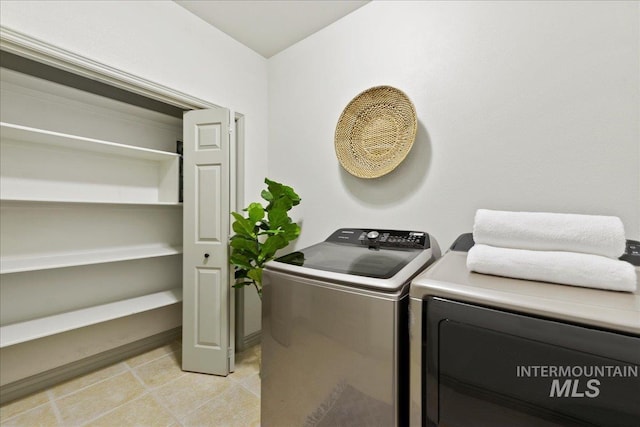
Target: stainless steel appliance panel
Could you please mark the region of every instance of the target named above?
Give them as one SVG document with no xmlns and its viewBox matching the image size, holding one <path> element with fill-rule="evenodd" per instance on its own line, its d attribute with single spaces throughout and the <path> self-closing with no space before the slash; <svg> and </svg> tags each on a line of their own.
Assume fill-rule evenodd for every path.
<svg viewBox="0 0 640 427">
<path fill-rule="evenodd" d="M 615 336 L 611 342 L 626 341 L 621 347 L 636 357 L 624 360 L 640 366 L 638 347 L 640 334 L 640 242 L 628 241 L 626 254 L 621 258 L 637 266 L 638 289 L 635 293 L 617 292 L 498 277 L 469 272 L 466 267 L 467 250 L 474 245 L 471 234 L 465 234 L 456 240 L 448 252 L 428 269 L 414 279 L 410 288 L 409 322 L 410 336 L 410 423 L 411 427 L 434 425 L 427 417 L 427 394 L 426 354 L 438 347 L 429 344 L 440 331 L 438 327 L 429 329 L 425 324 L 429 314 L 426 301 L 431 298 L 440 298 L 535 318 L 536 326 L 522 331 L 510 331 L 507 335 L 513 338 L 498 347 L 517 346 L 534 331 L 541 331 L 546 321 L 561 325 L 553 328 L 570 331 L 561 336 L 560 342 L 548 343 L 552 336 L 548 334 L 534 338 L 537 342 L 569 347 L 586 357 L 590 354 L 604 356 L 620 360 L 620 356 L 613 357 L 614 352 L 605 345 L 602 336 Z M 448 411 L 448 416 L 471 416 L 474 410 L 493 416 L 499 413 L 515 415 L 503 404 L 498 409 L 486 400 L 472 405 L 472 399 L 467 399 L 465 411 Z M 579 348 L 569 343 L 576 329 L 568 325 L 584 328 L 587 338 L 584 342 L 589 346 Z M 506 317 L 498 322 L 503 327 L 514 327 L 524 322 L 533 321 L 524 318 Z M 474 309 L 472 317 L 467 323 L 477 328 L 484 318 Z M 533 425 L 549 425 L 553 420 L 545 419 L 537 414 Z M 445 356 L 439 353 L 437 357 L 446 357 L 455 363 L 458 359 L 455 351 Z M 481 338 L 478 348 L 486 347 L 489 353 L 491 349 L 488 341 Z M 471 367 L 479 372 L 487 372 L 481 362 Z M 450 418 L 446 421 L 439 419 L 442 425 L 455 425 L 456 421 Z M 558 357 L 559 363 L 568 363 L 569 356 Z M 475 330 L 477 338 L 485 336 L 475 329 L 464 327 L 466 331 Z M 455 404 L 456 400 L 447 399 L 444 408 L 450 403 Z M 507 425 L 494 420 L 493 425 Z M 558 354 L 549 348 L 545 353 Z M 578 424 L 585 425 L 585 420 L 577 420 Z M 593 408 L 598 407 L 599 403 L 594 401 Z M 568 426 L 566 418 L 560 422 Z M 625 399 L 615 399 L 621 404 Z M 458 352 L 466 357 L 465 351 Z M 436 396 L 433 389 L 430 396 Z M 432 386 L 438 382 L 431 381 Z M 462 339 L 456 342 L 466 342 Z"/>
<path fill-rule="evenodd" d="M 395 293 L 367 290 L 266 269 L 263 278 L 262 387 L 262 427 L 298 426 L 352 426 L 385 427 L 407 424 L 407 407 L 398 407 L 408 403 L 407 364 L 398 362 L 408 356 L 408 330 L 402 326 L 406 318 L 408 284 Z M 398 378 L 405 378 L 400 384 Z"/>
</svg>

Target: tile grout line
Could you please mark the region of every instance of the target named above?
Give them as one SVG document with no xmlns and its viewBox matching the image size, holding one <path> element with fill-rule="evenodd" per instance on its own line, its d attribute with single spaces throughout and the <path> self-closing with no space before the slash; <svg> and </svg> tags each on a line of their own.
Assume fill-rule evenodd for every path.
<svg viewBox="0 0 640 427">
<path fill-rule="evenodd" d="M 200 375 L 208 375 L 195 372 L 190 372 L 182 370 L 182 375 L 156 387 L 152 388 L 144 384 L 143 380 L 139 379 L 149 391 L 151 395 L 162 407 L 168 411 L 180 426 L 184 426 L 184 423 L 187 418 L 208 404 L 220 398 L 224 392 L 205 401 L 187 413 L 182 417 L 180 417 L 169 408 L 166 405 L 163 400 L 155 395 L 154 391 L 175 382 L 189 374 Z M 253 393 L 241 384 L 239 379 L 233 378 L 229 375 L 223 379 L 230 381 L 230 387 L 240 387 L 255 395 L 255 393 Z M 162 357 L 177 353 L 177 351 L 174 351 Z M 132 373 L 138 378 L 134 371 Z M 133 371 L 133 368 L 126 366 Z M 256 395 L 256 397 L 260 397 Z"/>
<path fill-rule="evenodd" d="M 70 396 L 81 391 L 83 391 L 98 384 L 102 383 L 127 373 L 126 369 L 123 371 L 118 373 L 89 385 L 90 386 L 83 387 L 75 391 L 62 396 L 56 400 Z M 79 426 L 83 426 L 98 419 L 103 416 L 109 413 L 114 411 L 130 401 L 128 401 L 89 419 L 80 421 L 75 425 Z M 133 401 L 137 400 L 146 394 L 144 391 L 141 395 L 132 400 Z M 66 424 L 62 423 L 61 425 L 63 426 Z"/>
<path fill-rule="evenodd" d="M 230 388 L 237 387 L 244 390 L 249 393 L 258 398 L 260 402 L 261 397 L 246 387 L 242 382 L 246 381 L 254 375 L 259 375 L 259 369 L 257 372 L 246 377 L 241 379 L 235 378 L 232 373 L 223 378 L 230 382 Z M 205 406 L 216 400 L 221 398 L 224 393 L 221 393 L 216 396 L 209 399 L 203 403 L 187 413 L 183 418 L 179 420 L 182 426 L 182 421 L 187 419 L 190 416 Z M 258 404 L 258 408 L 260 407 Z"/>
<path fill-rule="evenodd" d="M 128 372 L 136 379 L 143 389 L 143 393 L 134 399 L 126 401 L 119 405 L 97 416 L 83 422 L 79 425 L 83 426 L 95 421 L 102 417 L 114 412 L 124 406 L 133 402 L 140 400 L 148 395 L 158 403 L 162 407 L 167 410 L 173 419 L 175 421 L 179 423 L 179 419 L 154 396 L 153 391 L 155 389 L 146 384 L 142 378 L 134 371 L 137 368 L 171 355 L 176 352 L 170 352 L 157 358 L 136 366 L 135 368 L 130 366 L 126 361 L 122 362 L 125 367 L 124 371 L 118 374 L 108 378 L 109 379 L 118 375 L 122 375 Z M 176 380 L 175 379 L 165 383 L 166 384 Z"/>
<path fill-rule="evenodd" d="M 125 370 L 122 371 L 97 381 L 85 386 L 80 387 L 72 391 L 56 397 L 53 392 L 54 385 L 53 387 L 42 391 L 46 394 L 48 401 L 44 403 L 26 409 L 2 421 L 3 424 L 12 419 L 25 414 L 40 407 L 50 404 L 53 412 L 59 425 L 64 426 L 64 420 L 57 404 L 57 401 L 85 390 L 122 374 L 126 373 L 126 364 L 125 366 Z M 76 378 L 83 378 L 81 376 Z"/>
<path fill-rule="evenodd" d="M 154 401 L 161 407 L 167 411 L 170 414 L 174 421 L 176 423 L 180 426 L 183 426 L 181 419 L 168 407 L 166 405 L 161 399 L 152 392 L 149 392 L 149 394 Z"/>
<path fill-rule="evenodd" d="M 261 395 L 255 392 L 245 385 L 245 383 L 249 381 L 249 379 L 253 378 L 254 376 L 258 376 L 259 378 L 259 372 L 255 374 L 253 374 L 242 380 L 239 384 L 248 391 L 256 396 L 256 397 L 261 398 Z"/>
<path fill-rule="evenodd" d="M 182 374 L 158 386 L 154 387 L 147 385 L 141 377 L 135 372 L 138 368 L 166 357 L 174 356 L 179 350 L 177 351 L 170 351 L 158 357 L 135 366 L 132 366 L 127 363 L 128 359 L 121 362 L 123 369 L 118 372 L 100 380 L 61 395 L 56 397 L 53 392 L 53 388 L 46 390 L 48 401 L 44 403 L 20 412 L 5 420 L 4 419 L 2 424 L 39 407 L 50 404 L 59 425 L 64 426 L 64 421 L 59 407 L 57 402 L 66 397 L 72 395 L 109 380 L 125 374 L 129 371 L 143 388 L 143 393 L 139 396 L 132 400 L 127 401 L 109 410 L 90 419 L 80 421 L 77 425 L 82 426 L 95 421 L 117 410 L 123 406 L 149 396 L 161 407 L 166 410 L 176 424 L 169 424 L 172 426 L 178 426 L 183 427 L 186 420 L 196 412 L 212 402 L 220 399 L 224 393 L 218 395 L 207 400 L 197 407 L 190 411 L 182 417 L 178 417 L 163 401 L 155 392 L 160 388 L 175 382 L 187 375 L 188 371 L 184 371 L 180 368 Z M 261 372 L 258 371 L 244 378 L 236 378 L 231 374 L 225 378 L 231 387 L 238 387 L 261 400 L 261 396 L 249 389 L 245 384 Z"/>
<path fill-rule="evenodd" d="M 72 392 L 66 394 L 59 397 L 55 400 L 67 397 L 85 390 L 89 388 L 110 380 L 119 376 L 125 375 L 128 372 L 132 374 L 142 387 L 143 393 L 139 396 L 131 400 L 126 401 L 119 405 L 109 410 L 89 419 L 80 421 L 78 425 L 83 426 L 96 420 L 110 413 L 131 402 L 135 402 L 149 393 L 148 389 L 144 383 L 133 371 L 125 361 L 119 362 L 124 366 L 123 370 L 110 376 L 83 387 L 77 389 Z M 47 393 L 53 393 L 50 389 Z M 64 423 L 60 424 L 64 426 Z"/>
<path fill-rule="evenodd" d="M 80 392 L 130 371 L 139 382 L 145 390 L 141 397 L 153 390 L 150 386 L 147 386 L 144 382 L 134 371 L 134 369 L 156 361 L 169 355 L 176 353 L 176 351 L 169 351 L 164 354 L 133 367 L 126 362 L 132 358 L 115 363 L 108 367 L 116 366 L 120 363 L 124 369 L 107 377 L 101 379 L 86 385 L 82 386 L 58 396 L 54 395 L 53 390 L 56 386 L 64 383 L 54 385 L 42 391 L 46 394 L 48 401 L 21 411 L 7 418 L 0 421 L 3 424 L 17 417 L 25 414 L 40 407 L 50 404 L 53 412 L 59 425 L 64 426 L 64 420 L 57 404 L 57 401 Z M 74 378 L 68 381 L 72 381 L 92 374 L 98 371 L 93 371 Z M 113 410 L 110 410 L 91 420 L 83 422 L 82 424 L 92 421 Z M 136 357 L 147 353 L 143 353 L 132 357 Z M 178 420 L 172 412 L 170 412 L 173 417 Z M 169 381 L 170 382 L 175 381 L 176 379 Z M 148 352 L 155 350 L 153 349 Z"/>
<path fill-rule="evenodd" d="M 177 419 L 179 426 L 184 426 L 185 420 L 202 408 L 212 402 L 221 398 L 224 393 L 221 393 L 209 399 L 208 399 L 181 417 L 176 416 L 173 411 L 161 402 L 158 402 L 173 415 Z M 230 388 L 237 387 L 245 390 L 260 399 L 260 397 L 247 388 L 243 386 L 241 382 L 247 379 L 248 377 L 241 380 L 233 377 L 231 373 L 224 378 L 224 380 L 229 381 Z M 168 382 L 160 386 L 156 387 L 156 389 L 167 385 L 178 380 L 186 375 L 191 373 L 183 370 L 183 375 Z M 208 375 L 195 372 L 192 374 L 201 375 Z M 152 396 L 155 397 L 152 392 Z M 159 401 L 159 398 L 155 399 Z"/>
<path fill-rule="evenodd" d="M 45 406 L 51 403 L 52 402 L 48 401 L 32 407 L 30 407 L 11 416 L 4 419 L 0 420 L 0 425 L 6 425 L 6 423 L 11 421 L 16 418 L 24 415 L 32 411 Z"/>
<path fill-rule="evenodd" d="M 154 388 L 148 385 L 139 377 L 134 368 L 125 363 L 126 367 L 139 382 L 140 382 L 147 392 L 151 397 L 157 403 L 170 414 L 173 419 L 179 426 L 183 426 L 181 419 L 168 407 L 166 405 L 160 398 L 155 395 L 154 391 L 160 388 L 177 381 L 185 375 L 187 375 L 185 371 L 179 376 L 161 385 Z M 161 357 L 154 359 L 154 361 L 166 356 L 172 355 L 177 353 L 175 350 Z M 137 368 L 140 366 L 144 366 L 146 363 L 135 367 Z"/>
<path fill-rule="evenodd" d="M 58 406 L 52 390 L 50 388 L 46 393 L 55 416 L 57 421 L 60 426 L 64 426 L 64 421 L 62 415 Z"/>
<path fill-rule="evenodd" d="M 139 381 L 144 388 L 150 392 L 154 391 L 159 388 L 178 380 L 188 373 L 180 368 L 183 373 L 177 377 L 170 380 L 162 384 L 155 387 L 146 384 L 142 378 L 135 372 L 135 368 L 136 369 L 142 366 L 146 365 L 146 363 L 135 367 L 132 367 L 125 363 L 126 369 L 130 371 L 135 378 Z M 164 357 L 171 356 L 177 352 L 170 352 L 159 358 L 152 360 L 156 361 Z"/>
<path fill-rule="evenodd" d="M 143 393 L 139 396 L 131 400 L 126 401 L 119 405 L 109 410 L 79 424 L 83 426 L 95 421 L 102 417 L 114 412 L 124 406 L 133 402 L 135 402 L 143 398 L 148 395 L 152 398 L 157 401 L 157 400 L 151 391 L 155 390 L 146 384 L 135 371 L 135 369 L 163 358 L 171 355 L 176 352 L 170 352 L 168 353 L 144 363 L 136 366 L 135 368 L 129 365 L 126 360 L 121 362 L 124 366 L 124 371 L 112 376 L 106 379 L 110 379 L 118 375 L 129 373 L 136 379 L 143 390 Z M 172 412 L 169 412 L 173 419 L 177 421 L 177 419 Z M 164 405 L 160 405 L 166 409 Z"/>
<path fill-rule="evenodd" d="M 130 366 L 127 362 L 132 359 L 147 353 L 142 353 L 136 356 L 134 356 L 128 359 L 121 362 L 125 364 L 128 368 L 134 369 L 147 365 L 156 361 L 168 355 L 174 354 L 178 351 L 170 350 L 168 352 L 157 357 L 144 362 L 139 364 L 135 366 Z M 150 351 L 150 352 L 155 350 L 155 349 Z M 171 344 L 166 344 L 169 345 Z M 158 347 L 161 348 L 163 347 Z"/>
<path fill-rule="evenodd" d="M 99 419 L 113 412 L 114 412 L 123 406 L 129 403 L 136 402 L 136 401 L 141 399 L 146 396 L 149 392 L 144 392 L 139 396 L 133 399 L 134 400 L 129 400 L 122 404 L 118 406 L 100 414 L 94 417 L 87 420 L 82 421 L 77 425 L 81 427 L 86 425 Z"/>
<path fill-rule="evenodd" d="M 184 426 L 183 421 L 185 420 L 202 408 L 212 402 L 221 398 L 225 393 L 226 392 L 223 392 L 207 400 L 203 403 L 187 413 L 186 413 L 182 419 L 178 418 L 178 420 L 181 426 Z M 241 387 L 239 383 L 238 384 L 237 382 L 230 385 L 230 388 L 235 387 Z"/>
<path fill-rule="evenodd" d="M 126 372 L 126 369 L 116 373 L 110 376 L 106 377 L 84 386 L 78 388 L 66 393 L 62 394 L 59 396 L 53 396 L 53 390 L 54 386 L 49 389 L 46 389 L 47 393 L 51 393 L 54 401 L 60 400 L 67 397 L 77 393 L 85 390 L 91 387 L 106 381 L 123 374 Z M 75 378 L 78 379 L 84 377 L 82 376 Z M 118 363 L 123 363 L 122 361 Z M 86 375 L 90 375 L 90 373 Z"/>
<path fill-rule="evenodd" d="M 150 389 L 146 384 L 139 376 L 135 371 L 135 369 L 130 366 L 125 362 L 125 370 L 131 373 L 134 377 L 141 385 L 145 390 L 145 391 L 149 392 L 151 390 Z M 142 365 L 138 365 L 140 366 L 144 366 L 144 364 Z"/>
</svg>

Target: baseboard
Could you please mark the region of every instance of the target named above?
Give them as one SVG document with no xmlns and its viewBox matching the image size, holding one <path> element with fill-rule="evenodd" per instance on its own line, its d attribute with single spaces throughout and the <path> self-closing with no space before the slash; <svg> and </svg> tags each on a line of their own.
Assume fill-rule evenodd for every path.
<svg viewBox="0 0 640 427">
<path fill-rule="evenodd" d="M 242 343 L 242 350 L 243 350 L 258 344 L 261 342 L 261 331 L 257 331 L 255 332 L 250 334 L 244 337 Z"/>
<path fill-rule="evenodd" d="M 75 362 L 10 383 L 0 387 L 0 405 L 50 387 L 70 379 L 99 369 L 122 361 L 177 339 L 181 334 L 182 327 L 178 327 L 110 350 L 86 358 Z"/>
</svg>

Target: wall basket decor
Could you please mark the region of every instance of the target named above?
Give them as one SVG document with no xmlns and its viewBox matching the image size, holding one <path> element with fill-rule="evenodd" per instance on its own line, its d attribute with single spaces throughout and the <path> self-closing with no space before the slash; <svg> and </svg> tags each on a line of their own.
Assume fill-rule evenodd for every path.
<svg viewBox="0 0 640 427">
<path fill-rule="evenodd" d="M 417 128 L 417 120 L 414 105 L 404 92 L 390 86 L 377 86 L 366 90 L 355 97 L 345 108 L 338 121 L 335 133 L 335 148 L 337 157 L 343 168 L 353 175 L 362 178 L 376 178 L 387 174 L 393 170 L 404 160 L 411 148 L 415 139 Z"/>
</svg>

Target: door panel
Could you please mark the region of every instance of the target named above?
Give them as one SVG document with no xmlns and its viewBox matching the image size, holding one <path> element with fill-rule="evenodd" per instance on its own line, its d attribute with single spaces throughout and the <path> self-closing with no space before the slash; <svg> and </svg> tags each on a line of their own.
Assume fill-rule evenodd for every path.
<svg viewBox="0 0 640 427">
<path fill-rule="evenodd" d="M 198 221 L 198 228 L 196 231 L 197 241 L 201 243 L 208 242 L 221 242 L 220 206 L 223 204 L 221 199 L 220 176 L 221 167 L 217 165 L 205 165 L 203 166 L 197 166 L 196 172 L 197 176 L 197 197 L 194 199 L 197 206 L 196 212 Z"/>
<path fill-rule="evenodd" d="M 230 270 L 228 260 L 228 241 L 230 226 L 230 187 L 232 183 L 230 123 L 230 111 L 225 109 L 191 111 L 184 114 L 184 187 L 183 324 L 183 358 L 182 365 L 184 370 L 221 375 L 227 375 L 231 369 L 230 364 L 231 345 L 230 340 Z"/>
<path fill-rule="evenodd" d="M 220 316 L 220 307 L 223 301 L 217 301 L 220 294 L 221 280 L 220 269 L 197 268 L 197 294 L 198 306 L 196 307 L 198 314 L 197 318 L 198 322 L 196 344 L 199 348 L 208 347 L 216 350 L 221 348 L 222 325 L 219 324 L 218 320 Z"/>
</svg>

